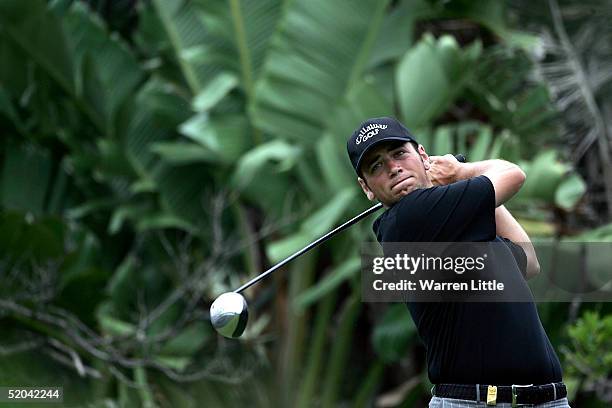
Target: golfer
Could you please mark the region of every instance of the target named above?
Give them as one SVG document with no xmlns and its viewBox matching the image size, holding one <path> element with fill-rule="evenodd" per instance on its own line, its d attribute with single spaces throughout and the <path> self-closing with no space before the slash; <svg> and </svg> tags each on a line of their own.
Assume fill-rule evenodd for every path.
<svg viewBox="0 0 612 408">
<path fill-rule="evenodd" d="M 539 264 L 533 247 L 527 234 L 503 205 L 521 188 L 526 176 L 517 165 L 501 160 L 489 160 L 471 163 L 461 163 L 452 155 L 428 156 L 425 150 L 402 124 L 393 118 L 384 117 L 365 120 L 347 141 L 347 150 L 361 187 L 368 199 L 380 201 L 387 210 L 375 220 L 373 228 L 379 242 L 499 242 L 509 246 L 515 259 L 503 274 L 518 279 L 530 278 L 539 272 Z M 408 302 L 408 307 L 426 349 L 429 379 L 434 385 L 429 407 L 470 407 L 492 405 L 501 406 L 569 407 L 559 360 L 541 324 L 535 304 L 531 302 Z"/>
</svg>

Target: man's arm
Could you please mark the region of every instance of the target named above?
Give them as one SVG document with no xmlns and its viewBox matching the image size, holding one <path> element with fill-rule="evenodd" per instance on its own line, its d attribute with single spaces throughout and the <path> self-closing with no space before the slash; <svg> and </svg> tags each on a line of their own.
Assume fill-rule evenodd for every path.
<svg viewBox="0 0 612 408">
<path fill-rule="evenodd" d="M 515 164 L 502 160 L 488 160 L 484 161 L 471 163 L 460 163 L 460 169 L 458 175 L 459 179 L 465 179 L 483 175 L 490 179 L 494 187 L 495 193 L 495 205 L 498 207 L 507 201 L 519 191 L 523 184 L 526 177 L 524 172 Z"/>
<path fill-rule="evenodd" d="M 482 175 L 486 176 L 492 182 L 495 192 L 495 203 L 496 207 L 500 206 L 518 192 L 525 180 L 525 173 L 516 165 L 507 161 L 496 159 L 470 163 L 461 163 L 452 155 L 449 154 L 444 156 L 430 156 L 430 166 L 428 173 L 430 179 L 434 185 L 443 185 L 452 183 L 459 180 L 466 179 Z"/>
<path fill-rule="evenodd" d="M 495 209 L 496 231 L 497 235 L 508 239 L 518 245 L 522 247 L 527 257 L 526 279 L 529 279 L 537 275 L 540 271 L 540 267 L 535 250 L 528 235 L 518 222 L 506 208 L 502 205 Z"/>
<path fill-rule="evenodd" d="M 496 235 L 506 238 L 522 247 L 527 257 L 527 263 L 526 278 L 528 279 L 538 274 L 540 269 L 538 259 L 530 239 L 526 232 L 506 208 L 502 204 L 512 197 L 521 187 L 525 179 L 525 175 L 520 168 L 512 163 L 501 160 L 491 160 L 469 163 L 459 163 L 452 154 L 442 156 L 429 156 L 430 166 L 427 174 L 434 185 L 445 185 L 464 179 L 484 175 L 490 179 L 494 187 L 496 203 L 495 217 L 496 223 Z"/>
</svg>

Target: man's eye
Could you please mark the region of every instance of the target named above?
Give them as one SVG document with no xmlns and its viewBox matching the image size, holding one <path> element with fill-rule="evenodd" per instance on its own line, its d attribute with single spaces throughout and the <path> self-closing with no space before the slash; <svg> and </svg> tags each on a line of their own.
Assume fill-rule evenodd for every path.
<svg viewBox="0 0 612 408">
<path fill-rule="evenodd" d="M 379 168 L 380 168 L 381 164 L 382 163 L 378 162 L 376 163 L 375 163 L 371 166 L 370 171 L 371 172 L 373 173 L 375 171 Z"/>
<path fill-rule="evenodd" d="M 400 150 L 396 152 L 395 155 L 396 157 L 400 157 L 400 156 L 404 155 L 405 151 L 404 150 Z"/>
</svg>

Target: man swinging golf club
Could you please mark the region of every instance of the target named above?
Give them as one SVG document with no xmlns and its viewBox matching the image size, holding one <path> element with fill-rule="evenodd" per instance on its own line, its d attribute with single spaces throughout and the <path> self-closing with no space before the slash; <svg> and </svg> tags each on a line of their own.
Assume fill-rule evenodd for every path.
<svg viewBox="0 0 612 408">
<path fill-rule="evenodd" d="M 379 242 L 499 242 L 508 246 L 514 256 L 510 265 L 504 265 L 504 275 L 518 279 L 529 278 L 539 273 L 539 263 L 529 237 L 503 204 L 519 191 L 526 177 L 518 166 L 503 160 L 489 160 L 471 163 L 460 163 L 453 155 L 428 156 L 425 150 L 402 124 L 393 118 L 369 118 L 357 128 L 347 142 L 347 150 L 361 187 L 369 200 L 379 200 L 386 209 L 375 221 L 373 228 Z M 554 407 L 569 407 L 559 361 L 540 321 L 534 302 L 409 302 L 408 307 L 426 349 L 429 379 L 434 385 L 429 407 L 471 407 L 480 405 Z"/>
</svg>

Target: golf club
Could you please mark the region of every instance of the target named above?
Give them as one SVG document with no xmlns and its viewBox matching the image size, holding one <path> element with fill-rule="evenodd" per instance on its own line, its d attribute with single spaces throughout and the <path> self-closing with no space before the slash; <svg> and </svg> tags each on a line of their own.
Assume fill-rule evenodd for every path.
<svg viewBox="0 0 612 408">
<path fill-rule="evenodd" d="M 248 307 L 245 299 L 240 293 L 269 275 L 289 262 L 329 239 L 338 233 L 358 222 L 383 207 L 382 203 L 378 203 L 337 227 L 329 232 L 252 279 L 241 286 L 232 292 L 227 292 L 220 295 L 212 304 L 210 308 L 210 319 L 213 326 L 218 333 L 225 337 L 234 338 L 241 336 L 245 329 L 248 321 Z M 465 162 L 465 157 L 460 154 L 454 156 L 459 162 Z"/>
</svg>

